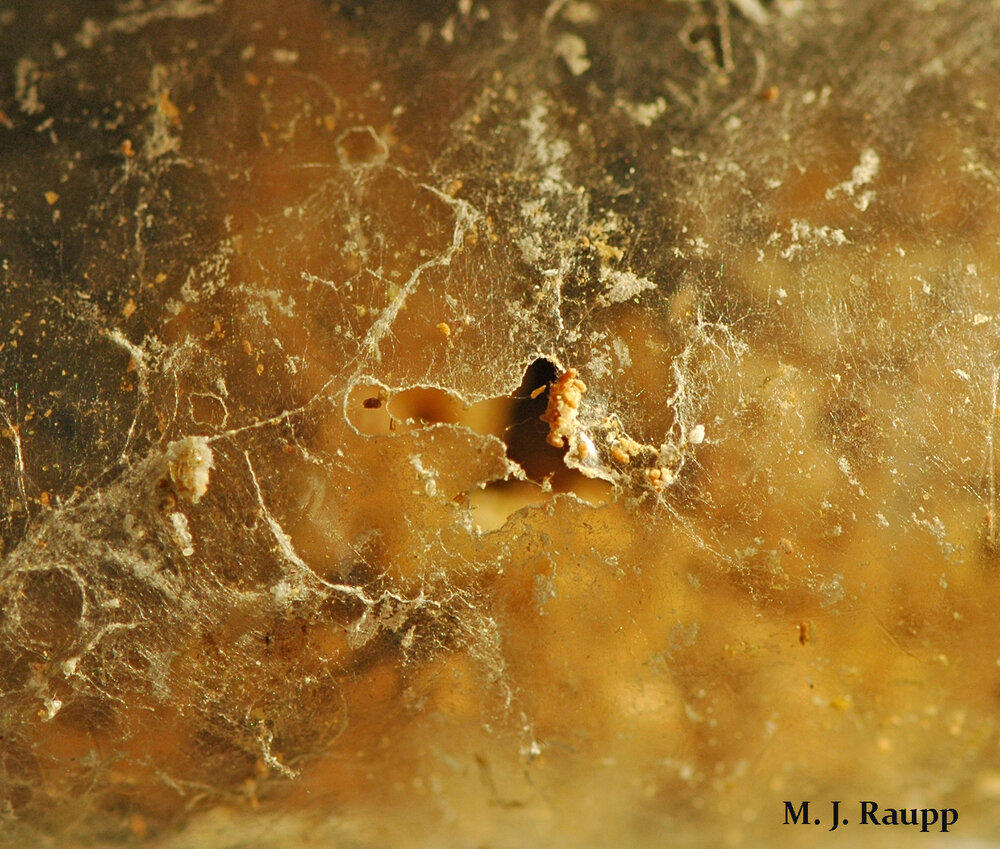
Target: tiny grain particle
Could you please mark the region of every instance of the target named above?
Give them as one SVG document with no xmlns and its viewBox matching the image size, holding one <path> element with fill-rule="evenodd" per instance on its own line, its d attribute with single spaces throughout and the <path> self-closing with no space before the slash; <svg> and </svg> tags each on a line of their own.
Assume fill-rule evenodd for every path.
<svg viewBox="0 0 1000 849">
<path fill-rule="evenodd" d="M 136 311 L 137 307 L 133 298 L 129 298 L 122 309 L 122 316 L 127 319 L 133 315 Z"/>
<path fill-rule="evenodd" d="M 265 368 L 263 364 L 264 363 L 258 363 L 256 366 L 256 373 L 261 376 L 264 372 Z"/>
<path fill-rule="evenodd" d="M 253 347 L 249 340 L 244 339 L 242 342 L 242 347 L 245 354 L 250 355 L 253 353 Z"/>
<path fill-rule="evenodd" d="M 450 337 L 451 333 L 451 329 L 449 324 L 445 322 L 441 322 L 436 325 L 437 330 L 445 337 Z"/>
<path fill-rule="evenodd" d="M 647 469 L 645 473 L 652 486 L 655 490 L 660 491 L 666 486 L 670 485 L 673 481 L 675 476 L 673 470 L 665 467 Z"/>
<path fill-rule="evenodd" d="M 547 387 L 546 385 L 542 385 L 532 390 L 529 397 L 533 400 L 538 398 L 542 394 L 546 391 Z"/>
<path fill-rule="evenodd" d="M 39 496 L 39 503 L 44 507 L 50 507 L 50 494 L 46 491 L 42 491 Z"/>
<path fill-rule="evenodd" d="M 60 195 L 56 192 L 51 190 L 45 192 L 44 196 L 47 202 L 50 206 L 55 204 L 59 199 Z"/>
<path fill-rule="evenodd" d="M 133 158 L 136 154 L 134 149 L 132 139 L 125 139 L 121 145 L 121 152 L 128 158 Z"/>
<path fill-rule="evenodd" d="M 145 818 L 139 814 L 135 814 L 130 818 L 129 825 L 130 829 L 134 837 L 142 839 L 148 834 L 148 827 Z"/>
<path fill-rule="evenodd" d="M 772 85 L 764 88 L 760 94 L 760 99 L 765 102 L 773 102 L 777 100 L 780 94 L 779 87 Z"/>
<path fill-rule="evenodd" d="M 623 437 L 616 441 L 611 451 L 613 458 L 623 464 L 628 464 L 634 456 L 641 452 L 643 446 L 630 437 Z"/>
</svg>

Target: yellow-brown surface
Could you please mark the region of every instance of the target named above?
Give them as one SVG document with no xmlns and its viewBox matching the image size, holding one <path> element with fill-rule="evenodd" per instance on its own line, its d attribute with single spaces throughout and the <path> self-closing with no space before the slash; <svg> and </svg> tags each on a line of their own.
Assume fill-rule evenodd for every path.
<svg viewBox="0 0 1000 849">
<path fill-rule="evenodd" d="M 841 802 L 852 823 L 827 838 L 843 846 L 987 846 L 999 838 L 1000 635 L 994 610 L 999 568 L 995 450 L 1000 372 L 995 58 L 1000 16 L 989 3 L 657 2 L 278 3 L 180 1 L 130 4 L 100 17 L 69 1 L 39 20 L 18 4 L 0 13 L 13 81 L 2 93 L 0 280 L 0 842 L 13 846 L 522 847 L 817 845 L 828 826 L 786 826 L 784 801 Z M 890 807 L 957 809 L 951 834 L 857 825 L 858 799 Z"/>
</svg>

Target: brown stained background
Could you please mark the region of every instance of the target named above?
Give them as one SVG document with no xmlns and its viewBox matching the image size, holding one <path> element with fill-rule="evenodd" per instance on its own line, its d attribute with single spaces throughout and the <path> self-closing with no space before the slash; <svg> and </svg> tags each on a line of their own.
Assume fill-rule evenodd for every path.
<svg viewBox="0 0 1000 849">
<path fill-rule="evenodd" d="M 990 2 L 841 2 L 837 0 L 461 2 L 6 2 L 0 2 L 0 846 L 413 847 L 815 845 L 821 829 L 783 826 L 784 800 L 842 801 L 959 809 L 953 835 L 891 832 L 892 843 L 986 847 L 999 837 L 997 568 L 998 236 L 997 11 Z M 566 450 L 546 445 L 546 386 L 571 367 L 588 386 Z M 179 486 L 178 458 L 197 444 L 211 448 L 210 484 L 201 499 Z M 885 846 L 885 832 L 852 826 L 835 835 L 841 846 Z"/>
</svg>

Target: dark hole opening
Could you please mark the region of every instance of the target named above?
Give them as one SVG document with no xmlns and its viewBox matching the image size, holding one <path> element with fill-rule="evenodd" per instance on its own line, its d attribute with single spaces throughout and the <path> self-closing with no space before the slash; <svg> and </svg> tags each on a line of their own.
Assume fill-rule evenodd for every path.
<svg viewBox="0 0 1000 849">
<path fill-rule="evenodd" d="M 548 402 L 548 386 L 559 376 L 556 367 L 548 359 L 540 358 L 530 364 L 519 387 L 511 395 L 507 418 L 507 424 L 502 435 L 508 457 L 522 467 L 529 478 L 536 481 L 542 481 L 566 470 L 563 460 L 567 449 L 554 447 L 547 442 L 549 427 L 540 418 L 545 412 Z"/>
</svg>

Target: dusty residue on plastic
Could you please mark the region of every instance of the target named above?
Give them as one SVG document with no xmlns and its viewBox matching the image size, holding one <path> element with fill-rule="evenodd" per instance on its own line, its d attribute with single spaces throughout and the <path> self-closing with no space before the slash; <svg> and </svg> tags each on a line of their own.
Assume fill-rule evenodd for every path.
<svg viewBox="0 0 1000 849">
<path fill-rule="evenodd" d="M 995 691 L 1000 644 L 995 630 L 998 277 L 996 12 L 989 3 L 703 2 L 461 0 L 457 3 L 133 2 L 112 9 L 66 0 L 47 18 L 16 5 L 0 11 L 0 53 L 10 65 L 0 104 L 0 829 L 18 845 L 380 846 L 756 844 L 789 838 L 776 813 L 785 798 L 870 798 L 960 807 L 968 839 L 996 838 Z"/>
</svg>

